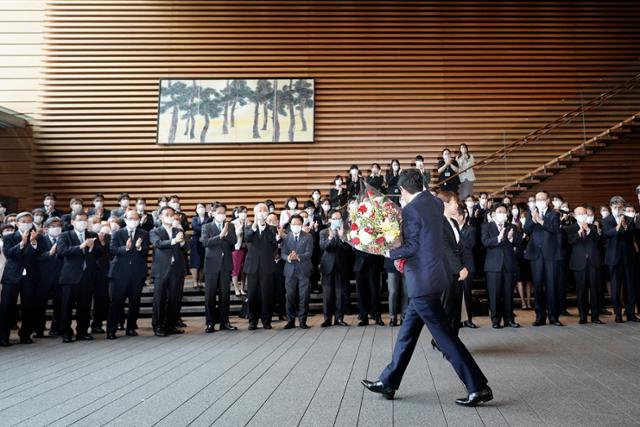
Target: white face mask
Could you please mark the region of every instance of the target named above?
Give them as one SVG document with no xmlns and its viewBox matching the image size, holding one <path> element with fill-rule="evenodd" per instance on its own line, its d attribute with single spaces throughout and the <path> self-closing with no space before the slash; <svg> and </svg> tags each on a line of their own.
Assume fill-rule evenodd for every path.
<svg viewBox="0 0 640 427">
<path fill-rule="evenodd" d="M 588 217 L 587 215 L 587 221 L 586 219 L 587 224 L 593 224 L 595 220 L 595 217 L 593 215 L 589 215 Z"/>
<path fill-rule="evenodd" d="M 308 217 L 312 217 L 314 213 L 314 209 L 310 209 L 312 208 L 306 210 L 306 211 L 308 215 Z"/>
<path fill-rule="evenodd" d="M 617 208 L 613 208 L 611 209 L 611 213 L 614 217 L 618 218 L 621 214 L 620 210 Z"/>
<path fill-rule="evenodd" d="M 324 212 L 328 212 L 331 208 L 331 205 L 327 204 L 323 204 L 322 207 L 322 208 Z"/>
<path fill-rule="evenodd" d="M 487 200 L 485 199 L 481 199 L 480 198 L 479 203 L 482 208 L 485 208 L 487 204 Z"/>
<path fill-rule="evenodd" d="M 162 219 L 162 223 L 166 225 L 171 225 L 175 222 L 174 221 L 172 216 L 163 216 Z"/>
<path fill-rule="evenodd" d="M 62 228 L 60 227 L 52 227 L 48 229 L 48 235 L 54 238 L 58 237 L 61 233 L 62 232 Z"/>
<path fill-rule="evenodd" d="M 79 232 L 84 232 L 86 229 L 88 224 L 87 221 L 75 221 L 73 225 L 74 225 L 74 229 Z"/>
<path fill-rule="evenodd" d="M 581 215 L 576 215 L 575 218 L 576 219 L 578 223 L 582 224 L 587 222 L 588 218 L 589 217 L 585 214 L 579 214 Z"/>
<path fill-rule="evenodd" d="M 33 224 L 31 223 L 18 223 L 18 228 L 21 233 L 26 233 L 32 230 L 33 226 Z"/>
<path fill-rule="evenodd" d="M 138 203 L 137 208 L 138 213 L 143 213 L 146 207 L 147 206 L 143 204 L 139 204 Z"/>
<path fill-rule="evenodd" d="M 33 218 L 34 223 L 39 225 L 43 223 L 44 217 L 40 215 L 35 215 Z"/>
<path fill-rule="evenodd" d="M 46 207 L 50 207 L 51 205 L 51 199 L 46 199 L 43 201 L 43 205 Z"/>
<path fill-rule="evenodd" d="M 352 177 L 355 177 L 353 178 L 357 177 L 358 173 L 358 170 L 354 170 L 356 169 L 350 171 Z"/>
<path fill-rule="evenodd" d="M 530 211 L 532 212 L 534 211 L 536 206 L 535 202 L 528 202 L 528 206 Z"/>
<path fill-rule="evenodd" d="M 392 169 L 393 171 L 397 171 L 399 170 L 399 166 L 397 165 L 392 165 Z"/>
<path fill-rule="evenodd" d="M 94 201 L 94 206 L 96 209 L 100 209 L 103 208 L 104 204 L 102 201 L 96 201 L 95 203 Z"/>
<path fill-rule="evenodd" d="M 125 223 L 128 229 L 133 230 L 137 227 L 139 226 L 140 221 L 138 220 L 127 219 L 126 218 Z"/>
<path fill-rule="evenodd" d="M 199 207 L 196 209 L 196 213 L 200 216 L 204 216 L 205 212 L 206 211 L 204 207 Z"/>
<path fill-rule="evenodd" d="M 546 201 L 542 201 L 536 200 L 535 204 L 536 208 L 540 211 L 547 209 L 547 205 L 548 206 Z"/>
<path fill-rule="evenodd" d="M 336 186 L 338 186 L 338 187 L 342 185 L 342 181 L 340 180 L 336 180 L 338 181 L 335 181 Z"/>
<path fill-rule="evenodd" d="M 290 201 L 289 203 L 288 201 L 288 205 L 289 209 L 296 209 L 297 205 L 298 204 L 294 201 Z"/>
<path fill-rule="evenodd" d="M 218 223 L 222 223 L 225 221 L 226 217 L 226 215 L 222 213 L 216 213 L 214 216 L 215 221 Z"/>
<path fill-rule="evenodd" d="M 246 212 L 242 212 L 238 214 L 238 218 L 243 221 L 246 220 L 247 216 L 247 213 Z"/>
<path fill-rule="evenodd" d="M 496 223 L 501 225 L 505 223 L 507 219 L 507 214 L 505 213 L 495 213 L 495 221 Z"/>
<path fill-rule="evenodd" d="M 181 228 L 181 224 L 179 220 L 173 220 L 172 222 L 172 226 L 175 228 Z"/>
<path fill-rule="evenodd" d="M 315 202 L 316 201 L 320 199 L 320 195 L 316 193 L 315 192 L 312 196 L 312 198 Z"/>
<path fill-rule="evenodd" d="M 298 234 L 301 232 L 302 226 L 300 225 L 291 225 L 290 227 L 293 234 L 297 235 Z"/>
<path fill-rule="evenodd" d="M 609 211 L 605 210 L 602 210 L 601 213 L 601 217 L 604 218 L 605 218 L 610 215 Z"/>
<path fill-rule="evenodd" d="M 526 217 L 520 217 L 519 219 L 522 226 L 524 226 L 524 225 L 526 221 Z"/>
<path fill-rule="evenodd" d="M 335 230 L 341 227 L 342 225 L 342 220 L 340 219 L 331 219 L 330 221 L 331 225 L 331 229 Z"/>
<path fill-rule="evenodd" d="M 127 199 L 124 199 L 120 201 L 120 205 L 123 209 L 128 207 L 130 203 L 131 202 Z"/>
<path fill-rule="evenodd" d="M 110 224 L 110 228 L 112 231 L 116 231 L 117 230 L 121 228 L 117 222 L 111 222 Z"/>
<path fill-rule="evenodd" d="M 517 209 L 512 209 L 512 211 L 511 212 L 513 217 L 517 217 L 519 213 L 519 210 Z"/>
<path fill-rule="evenodd" d="M 179 211 L 180 207 L 180 204 L 176 202 L 169 202 L 168 205 L 169 206 L 175 210 L 175 211 Z"/>
<path fill-rule="evenodd" d="M 167 206 L 167 202 L 166 201 L 162 201 L 160 202 L 159 203 L 159 207 L 161 208 Z"/>
<path fill-rule="evenodd" d="M 562 201 L 558 200 L 554 200 L 553 199 L 552 204 L 555 210 L 556 209 L 560 209 L 561 205 L 562 205 Z"/>
<path fill-rule="evenodd" d="M 101 228 L 101 224 L 97 223 L 96 224 L 92 224 L 90 230 L 95 233 L 96 233 L 100 232 Z"/>
<path fill-rule="evenodd" d="M 416 168 L 422 168 L 423 166 L 423 161 L 416 161 L 415 164 L 416 164 Z"/>
<path fill-rule="evenodd" d="M 105 225 L 99 230 L 104 234 L 110 234 L 112 230 L 111 229 L 110 227 Z"/>
<path fill-rule="evenodd" d="M 265 221 L 268 215 L 268 213 L 266 212 L 256 212 L 255 215 L 256 220 L 261 221 Z"/>
<path fill-rule="evenodd" d="M 81 204 L 75 204 L 73 205 L 72 206 L 72 211 L 75 213 L 82 211 L 83 207 Z"/>
<path fill-rule="evenodd" d="M 635 212 L 625 212 L 624 215 L 625 216 L 628 218 L 634 218 L 635 216 Z"/>
</svg>

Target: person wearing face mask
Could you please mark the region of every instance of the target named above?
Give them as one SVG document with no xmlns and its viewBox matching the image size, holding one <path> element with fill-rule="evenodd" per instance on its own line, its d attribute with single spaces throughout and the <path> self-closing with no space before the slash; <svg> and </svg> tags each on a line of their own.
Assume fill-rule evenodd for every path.
<svg viewBox="0 0 640 427">
<path fill-rule="evenodd" d="M 364 182 L 358 166 L 354 164 L 350 166 L 348 175 L 347 176 L 346 187 L 347 185 L 347 194 L 348 200 L 357 197 L 360 192 L 361 187 Z"/>
<path fill-rule="evenodd" d="M 356 250 L 353 265 L 353 270 L 355 273 L 359 319 L 358 326 L 365 326 L 369 324 L 369 318 L 372 318 L 377 325 L 384 326 L 381 314 L 380 305 L 380 275 L 383 264 L 383 259 L 379 256 Z"/>
<path fill-rule="evenodd" d="M 587 324 L 587 315 L 590 306 L 591 322 L 597 324 L 604 323 L 599 320 L 600 304 L 599 298 L 600 294 L 599 283 L 600 253 L 598 247 L 600 236 L 595 225 L 588 223 L 588 217 L 586 209 L 582 206 L 574 208 L 575 223 L 567 227 L 568 242 L 572 249 L 569 262 L 569 267 L 575 278 L 577 300 L 580 324 Z"/>
<path fill-rule="evenodd" d="M 37 208 L 32 211 L 34 230 L 39 231 L 43 226 L 44 221 L 47 217 L 43 209 L 39 208 Z"/>
<path fill-rule="evenodd" d="M 301 329 L 307 329 L 307 319 L 309 307 L 310 291 L 309 281 L 312 270 L 311 259 L 313 248 L 313 240 L 310 234 L 303 231 L 303 218 L 299 215 L 293 215 L 290 221 L 290 232 L 282 239 L 281 256 L 285 262 L 284 269 L 288 323 L 284 326 L 286 330 L 295 327 L 295 322 L 296 316 L 299 320 L 299 325 Z"/>
<path fill-rule="evenodd" d="M 93 336 L 88 333 L 90 324 L 92 295 L 98 279 L 98 260 L 103 254 L 103 248 L 96 233 L 87 230 L 88 222 L 86 213 L 81 211 L 74 214 L 71 223 L 73 229 L 60 234 L 57 244 L 57 253 L 63 260 L 59 281 L 61 289 L 61 301 L 60 332 L 64 343 L 73 343 L 72 317 L 72 312 L 75 306 L 76 312 L 76 340 L 94 340 Z"/>
<path fill-rule="evenodd" d="M 558 317 L 559 313 L 559 296 L 556 284 L 556 262 L 560 247 L 559 243 L 560 223 L 559 214 L 548 206 L 549 202 L 549 194 L 545 191 L 541 191 L 535 194 L 535 209 L 527 217 L 524 227 L 524 231 L 529 237 L 529 242 L 526 249 L 525 256 L 530 263 L 535 292 L 535 303 L 536 319 L 532 326 L 544 326 L 548 317 L 550 325 L 563 326 Z"/>
<path fill-rule="evenodd" d="M 3 237 L 14 234 L 16 229 L 13 225 L 9 224 L 0 224 L 0 277 L 1 279 L 6 263 L 6 258 L 3 251 L 2 252 L 3 246 Z"/>
<path fill-rule="evenodd" d="M 101 256 L 97 257 L 97 271 L 96 278 L 93 290 L 93 313 L 91 323 L 91 334 L 104 333 L 103 324 L 107 321 L 107 317 L 109 304 L 109 280 L 108 276 L 111 258 L 109 252 L 109 248 L 111 237 L 111 233 L 103 233 L 100 217 L 96 214 L 88 217 L 88 222 L 87 229 L 98 235 L 98 240 L 95 242 L 103 248 Z"/>
<path fill-rule="evenodd" d="M 343 179 L 339 174 L 334 177 L 333 183 L 334 187 L 330 191 L 330 195 L 331 207 L 335 209 L 340 209 L 346 206 L 348 198 L 347 195 L 347 191 L 343 187 Z"/>
<path fill-rule="evenodd" d="M 0 202 L 0 223 L 1 225 L 4 221 L 6 217 L 7 207 L 5 203 L 1 201 Z"/>
<path fill-rule="evenodd" d="M 289 222 L 290 218 L 294 215 L 299 214 L 298 205 L 298 199 L 294 196 L 289 196 L 285 201 L 285 209 L 281 212 L 280 217 L 280 227 L 285 227 Z"/>
<path fill-rule="evenodd" d="M 174 209 L 168 205 L 160 209 L 160 217 L 162 225 L 153 229 L 149 236 L 151 245 L 153 249 L 153 259 L 151 273 L 154 277 L 154 291 L 152 317 L 152 325 L 155 336 L 164 337 L 170 334 L 180 334 L 185 332 L 178 327 L 182 291 L 187 270 L 185 259 L 187 247 L 185 235 L 183 230 L 174 226 Z"/>
<path fill-rule="evenodd" d="M 303 230 L 312 237 L 313 247 L 311 260 L 312 270 L 310 278 L 310 288 L 312 293 L 317 294 L 321 293 L 319 264 L 321 255 L 321 251 L 319 245 L 319 231 L 326 226 L 322 224 L 319 214 L 317 216 L 315 206 L 311 200 L 309 200 L 304 203 L 305 211 L 300 214 L 306 213 L 307 217 L 306 222 L 303 226 Z"/>
<path fill-rule="evenodd" d="M 276 228 L 267 224 L 268 208 L 265 203 L 258 203 L 254 208 L 254 216 L 255 220 L 252 225 L 246 225 L 244 232 L 244 238 L 247 244 L 247 254 L 244 266 L 248 290 L 249 318 L 249 330 L 256 330 L 259 319 L 265 329 L 272 329 L 271 322 L 273 311 L 273 273 L 275 266 L 273 258 L 278 245 L 277 238 L 278 232 Z"/>
<path fill-rule="evenodd" d="M 111 215 L 111 210 L 104 208 L 104 201 L 105 199 L 102 193 L 96 193 L 93 199 L 93 203 L 94 207 L 89 209 L 87 213 L 90 216 L 95 215 L 99 217 L 102 222 L 108 220 Z"/>
<path fill-rule="evenodd" d="M 414 160 L 415 168 L 419 170 L 422 175 L 423 181 L 423 191 L 429 190 L 429 186 L 431 179 L 431 171 L 425 168 L 424 163 L 424 159 L 422 155 L 416 155 Z"/>
<path fill-rule="evenodd" d="M 327 228 L 330 222 L 330 213 L 332 209 L 331 201 L 327 196 L 321 200 L 320 207 L 320 212 L 319 217 L 321 225 L 321 229 Z"/>
<path fill-rule="evenodd" d="M 125 299 L 129 301 L 126 322 L 126 336 L 137 336 L 136 327 L 139 311 L 142 291 L 147 273 L 146 261 L 149 245 L 149 233 L 140 226 L 140 217 L 136 209 L 130 209 L 124 214 L 125 227 L 118 230 L 112 234 L 109 246 L 109 250 L 112 257 L 108 274 L 111 284 L 111 301 L 108 307 L 107 326 L 107 339 L 115 339 L 122 314 L 124 310 Z"/>
<path fill-rule="evenodd" d="M 320 247 L 322 254 L 320 261 L 320 269 L 322 276 L 323 300 L 323 308 L 324 320 L 321 326 L 326 327 L 333 325 L 348 326 L 344 319 L 348 301 L 347 287 L 350 270 L 349 255 L 351 248 L 344 240 L 344 228 L 341 211 L 333 209 L 330 213 L 329 226 L 320 232 Z"/>
<path fill-rule="evenodd" d="M 462 199 L 466 198 L 468 195 L 473 194 L 473 190 L 476 179 L 475 174 L 473 169 L 475 162 L 474 156 L 469 151 L 467 144 L 464 143 L 459 145 L 460 152 L 456 159 L 459 167 L 460 173 L 459 177 L 460 185 L 458 189 L 459 197 Z"/>
<path fill-rule="evenodd" d="M 460 185 L 460 179 L 458 175 L 456 175 L 460 169 L 457 161 L 453 159 L 449 149 L 445 148 L 442 152 L 442 159 L 437 163 L 438 177 L 438 181 L 441 191 L 449 191 L 457 193 Z"/>
<path fill-rule="evenodd" d="M 320 206 L 322 198 L 322 195 L 319 189 L 314 189 L 311 195 L 311 199 L 310 199 L 313 203 L 313 205 L 315 212 L 314 212 L 316 217 L 319 217 L 321 208 Z"/>
<path fill-rule="evenodd" d="M 611 214 L 603 219 L 603 237 L 607 239 L 605 254 L 605 263 L 609 269 L 611 284 L 611 297 L 615 315 L 615 323 L 623 323 L 622 312 L 622 293 L 624 296 L 624 302 L 627 320 L 636 322 L 640 320 L 635 314 L 636 297 L 635 274 L 635 249 L 633 237 L 634 231 L 634 222 L 624 215 L 625 200 L 620 196 L 615 196 L 610 199 Z"/>
<path fill-rule="evenodd" d="M 211 217 L 207 215 L 205 205 L 199 202 L 196 206 L 196 214 L 192 219 L 191 223 L 192 237 L 190 241 L 189 261 L 189 265 L 194 284 L 194 288 L 204 288 L 203 278 L 202 275 L 205 251 L 205 249 L 200 240 L 203 226 L 211 221 Z"/>
<path fill-rule="evenodd" d="M 528 198 L 527 205 L 529 213 L 533 213 L 536 209 L 536 205 L 535 196 L 529 196 Z"/>
<path fill-rule="evenodd" d="M 246 295 L 244 289 L 245 278 L 241 276 L 247 251 L 246 243 L 244 240 L 244 230 L 246 226 L 250 224 L 247 217 L 247 208 L 244 206 L 239 206 L 234 209 L 234 218 L 231 222 L 235 230 L 236 240 L 232 254 L 233 266 L 231 278 L 236 296 L 242 296 Z"/>
<path fill-rule="evenodd" d="M 168 202 L 168 206 L 172 208 L 175 212 L 174 216 L 178 216 L 179 223 L 182 230 L 188 230 L 189 224 L 187 216 L 181 209 L 180 199 L 178 195 L 171 195 Z"/>
<path fill-rule="evenodd" d="M 373 163 L 371 166 L 370 173 L 367 179 L 367 184 L 373 187 L 382 193 L 384 190 L 384 178 L 381 174 L 381 166 L 377 163 Z"/>
<path fill-rule="evenodd" d="M 478 326 L 473 322 L 472 301 L 472 291 L 474 278 L 476 269 L 474 255 L 474 249 L 476 245 L 477 233 L 472 221 L 472 217 L 469 215 L 468 210 L 460 205 L 458 208 L 457 216 L 453 218 L 460 224 L 460 237 L 463 245 L 462 252 L 464 263 L 468 271 L 468 275 L 463 281 L 463 300 L 467 319 L 463 321 L 462 326 L 474 329 Z"/>
<path fill-rule="evenodd" d="M 267 217 L 266 222 L 267 225 L 273 227 L 277 230 L 276 238 L 277 244 L 273 257 L 274 261 L 274 267 L 272 277 L 274 293 L 274 310 L 277 314 L 280 321 L 286 321 L 286 292 L 284 274 L 284 269 L 285 261 L 282 259 L 281 254 L 282 238 L 286 235 L 285 230 L 279 227 L 279 216 L 274 212 L 270 212 Z"/>
<path fill-rule="evenodd" d="M 516 248 L 520 242 L 520 233 L 514 225 L 508 222 L 507 211 L 507 205 L 499 204 L 494 209 L 495 213 L 493 223 L 483 224 L 482 233 L 482 243 L 487 248 L 484 269 L 486 275 L 492 325 L 495 330 L 504 327 L 512 327 L 517 329 L 520 325 L 513 319 L 513 287 L 518 265 L 516 254 Z"/>
<path fill-rule="evenodd" d="M 517 205 L 518 209 L 517 224 L 514 220 L 513 224 L 519 232 L 521 237 L 519 244 L 516 247 L 516 256 L 518 261 L 518 265 L 516 279 L 516 286 L 521 303 L 521 310 L 531 310 L 532 281 L 529 261 L 524 258 L 525 250 L 528 243 L 528 236 L 523 232 L 523 228 L 526 221 L 527 213 L 527 204 L 521 203 Z"/>
<path fill-rule="evenodd" d="M 65 214 L 61 216 L 64 225 L 63 227 L 63 231 L 69 231 L 74 229 L 71 223 L 74 216 L 79 213 L 84 212 L 83 200 L 79 198 L 70 198 L 70 210 L 71 210 L 69 214 Z"/>
<path fill-rule="evenodd" d="M 275 204 L 272 199 L 268 199 L 263 203 L 265 203 L 268 209 L 268 213 L 272 213 L 276 212 L 276 208 Z"/>
<path fill-rule="evenodd" d="M 375 381 L 363 380 L 362 384 L 370 391 L 381 394 L 387 399 L 393 399 L 396 391 L 399 387 L 421 333 L 423 325 L 427 326 L 433 338 L 466 387 L 468 393 L 466 397 L 456 400 L 456 404 L 469 407 L 493 400 L 493 394 L 486 378 L 467 349 L 450 327 L 441 299 L 442 292 L 449 286 L 450 275 L 443 247 L 445 228 L 455 231 L 454 224 L 446 223 L 443 219 L 444 204 L 442 200 L 422 190 L 422 176 L 415 168 L 403 171 L 399 181 L 401 196 L 404 201 L 402 230 L 403 244 L 384 255 L 394 260 L 405 259 L 404 274 L 409 301 L 405 316 L 396 340 L 392 360 Z M 456 195 L 451 192 L 445 196 L 449 199 L 455 199 Z M 457 203 L 452 203 L 451 210 L 457 213 Z"/>
<path fill-rule="evenodd" d="M 130 196 L 128 193 L 124 192 L 118 196 L 118 200 L 119 208 L 116 209 L 111 212 L 111 216 L 115 217 L 120 218 L 124 217 L 124 215 L 130 204 Z"/>
<path fill-rule="evenodd" d="M 233 261 L 232 254 L 237 242 L 234 226 L 226 220 L 226 204 L 214 201 L 213 208 L 214 214 L 213 221 L 203 226 L 200 240 L 205 249 L 204 265 L 205 283 L 205 298 L 206 332 L 211 333 L 215 331 L 215 324 L 220 323 L 220 330 L 238 330 L 235 326 L 231 325 L 229 320 L 230 284 L 233 267 Z M 218 293 L 220 298 L 215 300 Z"/>
<path fill-rule="evenodd" d="M 386 189 L 386 194 L 389 199 L 398 205 L 400 202 L 400 191 L 398 186 L 398 182 L 401 171 L 400 163 L 398 159 L 393 159 L 390 163 L 389 167 L 386 172 L 384 180 L 384 186 Z"/>
<path fill-rule="evenodd" d="M 168 197 L 163 195 L 164 196 L 160 196 L 157 200 L 157 209 L 155 210 L 151 213 L 153 219 L 154 227 L 158 227 L 162 225 L 162 220 L 159 213 L 162 208 L 169 205 L 168 204 L 169 199 Z"/>
<path fill-rule="evenodd" d="M 43 194 L 43 208 L 47 217 L 48 218 L 53 217 L 57 217 L 62 218 L 64 214 L 62 211 L 56 208 L 57 197 L 55 193 L 50 192 Z"/>
<path fill-rule="evenodd" d="M 151 213 L 147 213 L 147 209 L 146 200 L 143 198 L 138 198 L 136 202 L 136 206 L 135 208 L 139 216 L 140 220 L 140 227 L 148 232 L 155 227 L 155 221 L 153 218 Z"/>
<path fill-rule="evenodd" d="M 21 325 L 19 331 L 20 343 L 29 344 L 33 342 L 31 337 L 34 331 L 36 315 L 36 294 L 38 281 L 40 276 L 37 261 L 39 256 L 44 250 L 43 236 L 33 228 L 33 218 L 30 212 L 22 212 L 16 216 L 17 226 L 17 231 L 12 234 L 3 235 L 3 245 L 2 250 L 6 259 L 5 267 L 0 281 L 2 288 L 0 295 L 0 346 L 10 346 L 9 338 L 13 315 L 17 310 L 17 300 L 20 295 Z"/>
</svg>

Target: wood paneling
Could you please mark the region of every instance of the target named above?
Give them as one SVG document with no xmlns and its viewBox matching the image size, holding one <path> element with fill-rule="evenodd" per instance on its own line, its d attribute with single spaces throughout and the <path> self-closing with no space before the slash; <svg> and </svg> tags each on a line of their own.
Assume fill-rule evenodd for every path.
<svg viewBox="0 0 640 427">
<path fill-rule="evenodd" d="M 0 184 L 0 196 L 14 198 L 18 200 L 18 210 L 30 210 L 32 207 L 29 196 L 32 191 L 31 187 L 33 175 L 31 165 L 33 138 L 33 133 L 32 128 L 28 126 L 26 129 L 14 128 L 0 129 Z"/>
<path fill-rule="evenodd" d="M 421 154 L 433 165 L 442 147 L 468 143 L 478 159 L 571 109 L 631 73 L 640 47 L 640 5 L 623 2 L 494 2 L 244 1 L 94 0 L 90 1 L 50 0 L 46 8 L 44 84 L 35 158 L 34 203 L 43 191 L 56 190 L 62 197 L 85 196 L 99 190 L 112 200 L 121 190 L 148 197 L 178 192 L 189 210 L 196 201 L 216 199 L 247 204 L 269 197 L 280 203 L 289 195 L 307 196 L 313 188 L 328 189 L 331 178 L 355 162 L 365 169 L 374 161 L 384 164 L 397 157 L 406 168 L 416 154 Z M 157 79 L 172 77 L 215 78 L 236 77 L 310 77 L 316 79 L 316 144 L 310 145 L 155 146 Z M 493 190 L 580 142 L 583 137 L 595 134 L 637 111 L 639 95 L 633 94 L 593 113 L 584 124 L 577 122 L 504 161 L 479 171 L 477 189 Z"/>
</svg>

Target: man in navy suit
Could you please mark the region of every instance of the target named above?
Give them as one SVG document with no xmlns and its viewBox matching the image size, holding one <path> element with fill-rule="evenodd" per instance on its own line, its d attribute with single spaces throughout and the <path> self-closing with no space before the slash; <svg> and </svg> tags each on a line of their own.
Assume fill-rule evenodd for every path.
<svg viewBox="0 0 640 427">
<path fill-rule="evenodd" d="M 398 182 L 401 192 L 401 198 L 406 204 L 403 210 L 403 245 L 385 254 L 392 259 L 405 259 L 404 272 L 409 301 L 404 320 L 399 333 L 391 362 L 384 370 L 377 381 L 362 380 L 362 384 L 371 391 L 382 394 L 386 399 L 393 399 L 395 392 L 399 387 L 403 376 L 419 338 L 422 328 L 425 323 L 442 352 L 466 387 L 469 394 L 466 398 L 457 399 L 456 403 L 462 406 L 472 406 L 494 399 L 486 378 L 467 349 L 449 326 L 440 298 L 449 281 L 448 274 L 441 248 L 443 239 L 443 223 L 442 218 L 444 209 L 442 201 L 428 192 L 422 192 L 422 177 L 418 169 L 409 169 L 402 172 Z"/>
<path fill-rule="evenodd" d="M 44 229 L 46 233 L 43 237 L 43 252 L 38 256 L 39 279 L 36 294 L 36 305 L 35 338 L 43 337 L 46 323 L 46 311 L 49 298 L 53 299 L 53 317 L 49 331 L 49 336 L 58 336 L 60 327 L 61 291 L 58 281 L 63 262 L 57 252 L 57 241 L 62 231 L 63 224 L 61 219 L 57 217 L 50 217 L 44 224 Z"/>
<path fill-rule="evenodd" d="M 558 326 L 564 326 L 558 319 L 559 311 L 559 296 L 556 285 L 556 256 L 559 248 L 560 219 L 559 214 L 548 206 L 549 200 L 549 195 L 545 190 L 535 194 L 535 209 L 527 215 L 523 231 L 530 236 L 524 258 L 530 261 L 535 293 L 535 305 L 536 319 L 532 326 L 541 326 L 545 324 L 548 316 L 549 323 Z"/>
</svg>

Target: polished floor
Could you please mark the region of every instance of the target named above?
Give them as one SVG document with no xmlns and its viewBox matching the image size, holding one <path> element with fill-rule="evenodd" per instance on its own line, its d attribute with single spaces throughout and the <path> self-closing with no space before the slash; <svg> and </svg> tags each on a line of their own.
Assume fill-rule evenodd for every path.
<svg viewBox="0 0 640 427">
<path fill-rule="evenodd" d="M 465 393 L 449 364 L 430 348 L 428 331 L 424 331 L 396 400 L 387 401 L 362 389 L 361 378 L 375 378 L 389 360 L 398 328 L 366 326 L 320 328 L 321 316 L 312 316 L 309 330 L 282 330 L 283 322 L 274 322 L 274 330 L 247 331 L 246 320 L 234 320 L 240 331 L 204 334 L 202 318 L 188 318 L 188 334 L 163 338 L 152 337 L 148 319 L 140 320 L 140 338 L 123 337 L 111 342 L 100 336 L 95 341 L 63 344 L 57 339 L 42 339 L 31 345 L 16 345 L 0 350 L 0 425 L 161 426 L 296 426 L 638 426 L 640 418 L 640 324 L 615 324 L 609 316 L 606 325 L 578 325 L 576 316 L 564 318 L 567 327 L 530 327 L 532 312 L 518 312 L 523 328 L 495 330 L 489 327 L 487 318 L 478 319 L 479 330 L 462 329 L 461 335 L 490 380 L 496 399 L 488 405 L 472 409 L 457 407 L 453 401 Z"/>
</svg>

